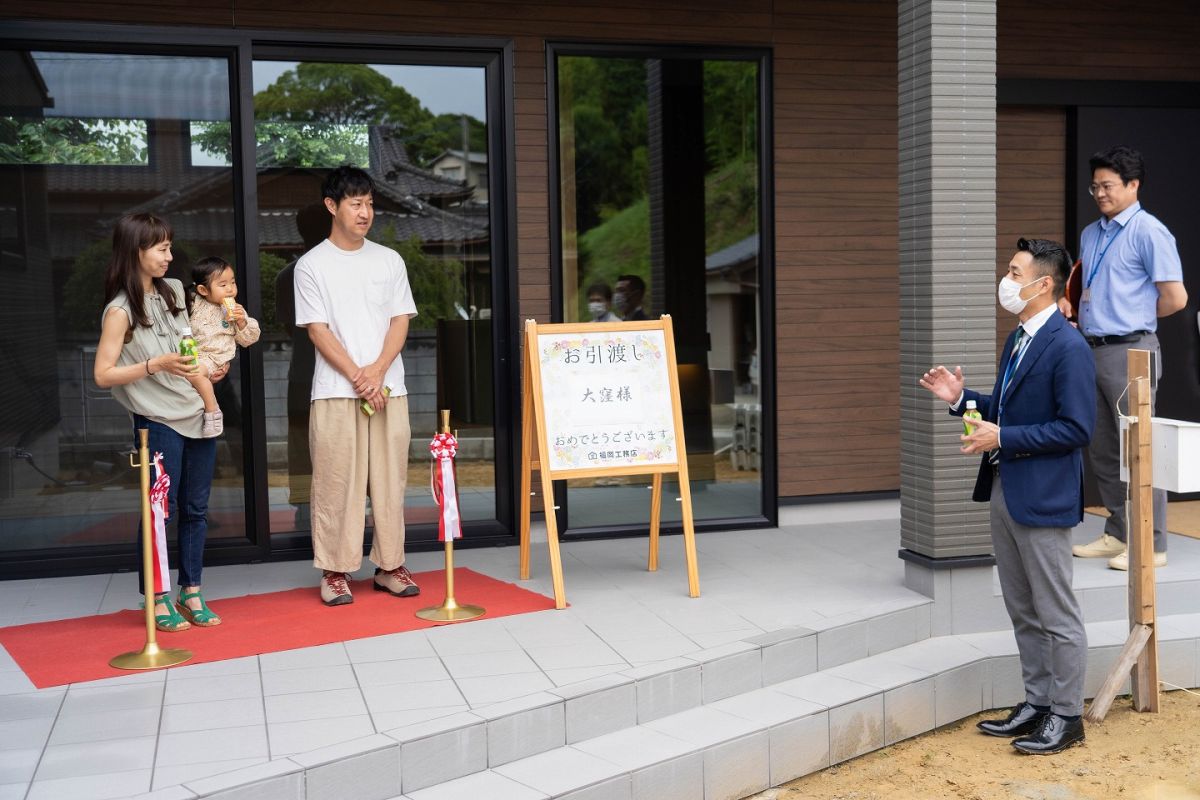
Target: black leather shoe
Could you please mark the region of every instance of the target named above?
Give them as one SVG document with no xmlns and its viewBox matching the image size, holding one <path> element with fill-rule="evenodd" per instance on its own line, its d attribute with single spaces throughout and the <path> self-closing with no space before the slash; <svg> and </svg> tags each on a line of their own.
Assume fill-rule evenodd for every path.
<svg viewBox="0 0 1200 800">
<path fill-rule="evenodd" d="M 1012 709 L 1008 717 L 1002 720 L 984 720 L 977 723 L 977 727 L 986 734 L 999 737 L 1009 737 L 1026 736 L 1034 733 L 1039 727 L 1046 712 L 1039 711 L 1027 702 L 1022 702 Z"/>
<path fill-rule="evenodd" d="M 1070 722 L 1061 716 L 1052 713 L 1046 715 L 1037 731 L 1028 736 L 1013 740 L 1012 744 L 1018 751 L 1028 754 L 1048 754 L 1057 753 L 1085 739 L 1082 718 Z"/>
</svg>

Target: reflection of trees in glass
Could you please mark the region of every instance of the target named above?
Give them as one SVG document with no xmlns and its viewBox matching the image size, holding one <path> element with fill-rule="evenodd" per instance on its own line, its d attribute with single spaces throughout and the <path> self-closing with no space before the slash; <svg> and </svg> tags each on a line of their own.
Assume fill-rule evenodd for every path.
<svg viewBox="0 0 1200 800">
<path fill-rule="evenodd" d="M 572 116 L 562 124 L 572 124 L 575 149 L 575 195 L 580 288 L 599 281 L 613 285 L 620 274 L 637 274 L 649 283 L 649 220 L 646 179 L 647 106 L 646 63 L 638 60 L 570 56 L 559 59 L 559 90 L 561 114 Z M 758 230 L 757 203 L 758 67 L 754 61 L 704 61 L 704 91 L 706 164 L 705 193 L 705 251 L 710 254 L 754 234 Z M 586 298 L 579 297 L 579 318 L 585 318 Z"/>
<path fill-rule="evenodd" d="M 575 197 L 578 229 L 581 234 L 646 196 L 647 93 L 645 60 L 638 60 L 571 56 L 559 59 L 559 86 L 563 115 L 570 114 L 574 127 L 575 157 Z"/>
<path fill-rule="evenodd" d="M 411 323 L 414 329 L 434 328 L 438 319 L 452 319 L 457 317 L 455 303 L 461 303 L 465 295 L 463 280 L 464 266 L 459 260 L 435 258 L 423 250 L 421 240 L 415 236 L 403 241 L 397 239 L 391 225 L 374 231 L 373 241 L 397 251 L 404 261 L 410 285 L 419 314 Z"/>
<path fill-rule="evenodd" d="M 133 120 L 60 118 L 26 119 L 5 116 L 0 118 L 0 164 L 146 165 L 148 161 L 146 122 Z"/>
<path fill-rule="evenodd" d="M 381 124 L 395 126 L 404 138 L 411 161 L 423 165 L 447 149 L 462 149 L 461 114 L 433 115 L 416 97 L 367 64 L 303 63 L 286 72 L 254 97 L 256 136 L 259 166 L 331 167 L 346 164 L 368 164 L 367 126 Z M 228 122 L 195 123 L 193 139 L 203 151 L 229 161 L 232 156 Z M 486 153 L 486 124 L 468 116 L 470 149 Z"/>
<path fill-rule="evenodd" d="M 67 329 L 80 332 L 99 332 L 103 305 L 104 275 L 112 254 L 112 245 L 110 237 L 94 242 L 82 250 L 74 259 L 71 270 L 63 289 L 63 306 L 60 319 Z M 190 282 L 190 265 L 200 257 L 193 245 L 182 240 L 171 243 L 174 259 L 168 277 L 179 277 L 186 284 Z M 224 259 L 232 260 L 229 254 L 223 254 Z M 238 281 L 244 281 L 240 269 Z"/>
</svg>

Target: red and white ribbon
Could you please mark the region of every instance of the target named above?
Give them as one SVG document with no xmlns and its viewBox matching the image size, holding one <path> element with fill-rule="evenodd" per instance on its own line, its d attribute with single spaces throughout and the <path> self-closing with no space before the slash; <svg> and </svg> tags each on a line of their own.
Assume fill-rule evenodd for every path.
<svg viewBox="0 0 1200 800">
<path fill-rule="evenodd" d="M 430 443 L 430 451 L 434 460 L 431 473 L 431 486 L 434 497 L 439 506 L 439 541 L 446 542 L 462 537 L 461 521 L 458 503 L 454 461 L 457 451 L 457 442 L 454 436 L 448 433 L 441 433 L 436 435 Z"/>
<path fill-rule="evenodd" d="M 168 516 L 168 498 L 170 479 L 162 464 L 163 454 L 156 451 L 152 460 L 156 477 L 150 489 L 149 499 L 150 503 L 153 533 L 152 546 L 152 563 L 154 582 L 154 593 L 159 594 L 170 591 L 170 580 L 168 568 L 165 523 Z"/>
</svg>

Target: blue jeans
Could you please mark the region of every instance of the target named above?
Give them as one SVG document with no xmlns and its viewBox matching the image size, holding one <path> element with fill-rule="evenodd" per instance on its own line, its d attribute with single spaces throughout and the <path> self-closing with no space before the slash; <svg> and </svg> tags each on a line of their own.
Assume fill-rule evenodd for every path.
<svg viewBox="0 0 1200 800">
<path fill-rule="evenodd" d="M 168 499 L 168 521 L 173 520 L 177 523 L 178 561 L 178 582 L 180 587 L 201 585 L 203 554 L 207 531 L 207 513 L 216 455 L 216 439 L 190 438 L 184 436 L 167 426 L 134 414 L 135 448 L 137 444 L 137 429 L 148 428 L 148 446 L 150 458 L 157 452 L 163 455 L 162 464 L 170 479 Z M 141 562 L 139 557 L 139 578 L 142 579 Z M 139 543 L 142 531 L 139 523 L 138 537 Z M 154 473 L 152 468 L 150 480 L 153 484 Z"/>
</svg>

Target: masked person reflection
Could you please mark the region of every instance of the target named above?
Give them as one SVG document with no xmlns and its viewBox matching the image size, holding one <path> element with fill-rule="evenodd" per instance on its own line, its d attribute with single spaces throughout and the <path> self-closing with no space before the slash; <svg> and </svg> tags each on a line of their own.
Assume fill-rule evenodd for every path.
<svg viewBox="0 0 1200 800">
<path fill-rule="evenodd" d="M 599 282 L 591 285 L 587 290 L 588 310 L 591 322 L 615 322 L 620 320 L 610 309 L 612 298 L 612 291 L 607 284 Z"/>
<path fill-rule="evenodd" d="M 1085 738 L 1082 720 L 1087 644 L 1080 607 L 1072 588 L 1071 531 L 1083 518 L 1083 449 L 1091 439 L 1096 416 L 1094 367 L 1086 341 L 1059 311 L 1056 301 L 1062 296 L 1071 263 L 1065 247 L 1054 241 L 1022 238 L 997 291 L 1000 305 L 1020 321 L 1005 343 L 991 395 L 965 389 L 961 368 L 934 367 L 923 375 L 919 384 L 950 405 L 950 414 L 961 417 L 968 401 L 975 401 L 984 419 L 971 421 L 973 431 L 961 437 L 963 453 L 982 455 L 973 500 L 990 503 L 991 536 L 1003 597 L 1016 636 L 1026 696 L 1005 718 L 981 721 L 977 727 L 988 735 L 1013 738 L 1012 745 L 1023 754 L 1055 754 Z"/>
</svg>

